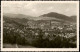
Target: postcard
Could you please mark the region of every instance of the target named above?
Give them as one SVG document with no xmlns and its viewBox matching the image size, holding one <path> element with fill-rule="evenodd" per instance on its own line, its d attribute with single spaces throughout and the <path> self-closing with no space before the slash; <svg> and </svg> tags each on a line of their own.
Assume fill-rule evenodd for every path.
<svg viewBox="0 0 80 52">
<path fill-rule="evenodd" d="M 63 1 L 38 1 L 40 2 L 36 1 L 1 1 L 1 51 L 79 51 L 79 1 L 65 1 L 67 2 Z"/>
</svg>

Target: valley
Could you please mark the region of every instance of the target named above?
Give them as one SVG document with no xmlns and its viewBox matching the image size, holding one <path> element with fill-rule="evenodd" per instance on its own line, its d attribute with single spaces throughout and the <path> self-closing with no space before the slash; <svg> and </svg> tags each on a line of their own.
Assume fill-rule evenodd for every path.
<svg viewBox="0 0 80 52">
<path fill-rule="evenodd" d="M 3 42 L 5 46 L 6 49 L 8 43 L 9 44 L 14 44 L 21 45 L 21 49 L 22 48 L 25 46 L 31 47 L 32 45 L 32 47 L 43 48 L 74 48 L 76 47 L 77 35 L 76 22 L 76 18 L 78 17 L 74 17 L 73 19 L 73 16 L 71 17 L 65 15 L 52 12 L 50 13 L 44 14 L 40 16 L 36 17 L 28 16 L 21 14 L 16 15 L 10 14 L 5 14 L 3 17 Z"/>
</svg>

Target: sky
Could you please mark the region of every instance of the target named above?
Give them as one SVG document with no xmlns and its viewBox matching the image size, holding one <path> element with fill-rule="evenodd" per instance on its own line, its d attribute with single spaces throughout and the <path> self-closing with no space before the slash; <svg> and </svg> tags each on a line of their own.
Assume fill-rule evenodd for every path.
<svg viewBox="0 0 80 52">
<path fill-rule="evenodd" d="M 76 3 L 52 3 L 46 2 L 48 3 L 41 2 L 43 3 L 39 2 L 38 3 L 36 2 L 37 3 L 33 2 L 3 2 L 2 6 L 3 4 L 3 13 L 7 13 L 18 14 L 23 14 L 36 17 L 42 15 L 42 14 L 46 14 L 50 12 L 55 12 L 69 16 L 76 15 L 78 14 L 76 14 L 77 12 L 77 7 Z"/>
</svg>

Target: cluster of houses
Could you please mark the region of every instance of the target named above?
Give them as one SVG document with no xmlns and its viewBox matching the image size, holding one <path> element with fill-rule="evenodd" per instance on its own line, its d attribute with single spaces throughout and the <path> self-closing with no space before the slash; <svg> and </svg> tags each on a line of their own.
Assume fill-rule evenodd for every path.
<svg viewBox="0 0 80 52">
<path fill-rule="evenodd" d="M 62 37 L 69 38 L 76 36 L 76 26 L 72 25 L 64 24 L 65 25 L 53 24 L 48 24 L 42 23 L 44 24 L 40 24 L 37 26 L 36 27 L 37 23 L 35 26 L 34 25 L 30 25 L 34 27 L 23 27 L 22 29 L 21 29 L 13 27 L 4 26 L 3 28 L 6 29 L 8 29 L 8 34 L 11 30 L 12 31 L 15 33 L 17 32 L 18 33 L 24 36 L 24 37 L 27 36 L 35 36 L 35 38 L 37 38 L 39 34 L 40 30 L 43 30 L 40 32 L 44 33 L 44 35 L 43 39 L 48 37 L 50 40 L 54 39 L 54 37 L 58 36 Z M 29 30 L 29 28 L 30 28 L 30 29 Z"/>
</svg>

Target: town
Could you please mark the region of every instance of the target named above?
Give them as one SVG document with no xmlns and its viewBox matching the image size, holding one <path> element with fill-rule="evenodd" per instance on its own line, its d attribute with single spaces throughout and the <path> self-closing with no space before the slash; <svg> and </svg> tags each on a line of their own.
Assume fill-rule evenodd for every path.
<svg viewBox="0 0 80 52">
<path fill-rule="evenodd" d="M 58 48 L 65 47 L 63 48 L 70 47 L 74 47 L 72 48 L 76 47 L 76 42 L 77 44 L 76 40 L 77 41 L 76 37 L 77 38 L 76 24 L 70 23 L 71 24 L 67 23 L 56 23 L 58 22 L 54 23 L 52 21 L 48 21 L 50 22 L 37 24 L 35 23 L 36 24 L 28 22 L 26 26 L 20 26 L 17 28 L 13 26 L 11 25 L 13 24 L 6 24 L 8 23 L 4 24 L 3 31 L 4 32 L 3 35 L 3 42 L 6 43 L 17 44 L 24 45 L 28 45 L 36 47 L 44 48 L 48 47 L 46 48 Z"/>
</svg>

